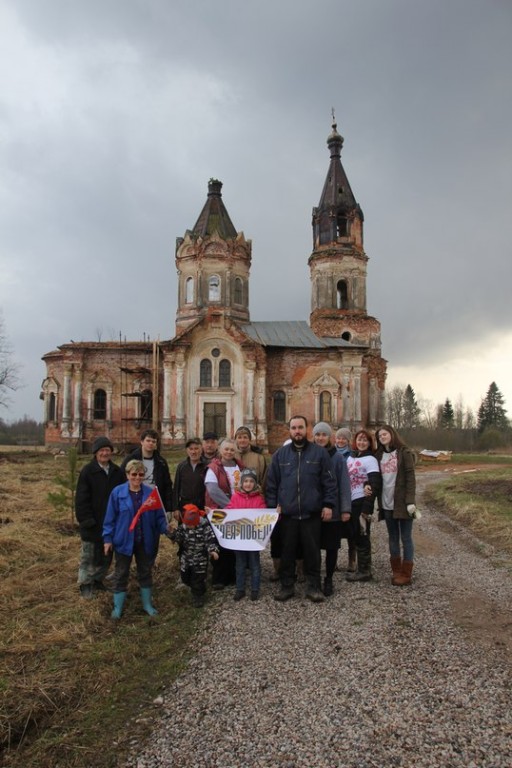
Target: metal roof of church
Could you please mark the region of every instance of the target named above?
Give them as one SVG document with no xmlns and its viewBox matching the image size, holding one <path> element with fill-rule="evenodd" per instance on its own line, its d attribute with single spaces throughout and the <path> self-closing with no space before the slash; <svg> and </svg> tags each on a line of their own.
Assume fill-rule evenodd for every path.
<svg viewBox="0 0 512 768">
<path fill-rule="evenodd" d="M 261 321 L 242 325 L 242 330 L 252 339 L 263 346 L 306 348 L 353 347 L 350 343 L 340 338 L 320 338 L 315 335 L 306 321 Z"/>
<path fill-rule="evenodd" d="M 208 193 L 207 200 L 192 230 L 193 233 L 202 237 L 210 236 L 217 232 L 223 240 L 236 239 L 237 232 L 230 218 L 222 199 L 221 189 L 223 185 L 219 180 L 214 179 L 210 179 L 208 186 Z"/>
</svg>

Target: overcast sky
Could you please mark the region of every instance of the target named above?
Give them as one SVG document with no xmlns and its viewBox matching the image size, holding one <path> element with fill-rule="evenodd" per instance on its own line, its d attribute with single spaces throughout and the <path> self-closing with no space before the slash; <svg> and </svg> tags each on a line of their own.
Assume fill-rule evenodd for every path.
<svg viewBox="0 0 512 768">
<path fill-rule="evenodd" d="M 308 320 L 310 309 L 309 257 L 312 247 L 311 210 L 318 203 L 330 160 L 325 141 L 331 129 L 331 107 L 345 141 L 341 159 L 365 218 L 365 248 L 368 255 L 368 313 L 382 321 L 383 354 L 389 361 L 388 386 L 411 383 L 418 396 L 437 402 L 462 397 L 466 405 L 476 408 L 492 380 L 497 381 L 512 417 L 512 2 L 506 0 L 273 0 L 0 0 L 0 308 L 26 386 L 12 396 L 12 407 L 0 415 L 9 420 L 26 414 L 42 420 L 39 390 L 46 371 L 40 356 L 71 340 L 173 338 L 177 295 L 174 240 L 193 226 L 204 203 L 210 176 L 224 181 L 223 198 L 235 227 L 253 241 L 250 311 L 252 320 Z"/>
</svg>

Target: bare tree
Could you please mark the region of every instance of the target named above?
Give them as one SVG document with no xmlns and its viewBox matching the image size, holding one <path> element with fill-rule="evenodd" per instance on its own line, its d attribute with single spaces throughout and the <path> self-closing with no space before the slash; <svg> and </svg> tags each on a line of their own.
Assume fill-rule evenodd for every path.
<svg viewBox="0 0 512 768">
<path fill-rule="evenodd" d="M 405 387 L 402 385 L 396 385 L 390 390 L 386 392 L 386 401 L 387 421 L 391 424 L 398 430 L 402 429 L 404 422 L 405 398 Z"/>
<path fill-rule="evenodd" d="M 5 333 L 3 317 L 0 313 L 0 407 L 7 408 L 10 401 L 9 396 L 9 391 L 15 391 L 20 387 L 19 372 L 19 366 L 12 358 L 12 348 Z"/>
</svg>

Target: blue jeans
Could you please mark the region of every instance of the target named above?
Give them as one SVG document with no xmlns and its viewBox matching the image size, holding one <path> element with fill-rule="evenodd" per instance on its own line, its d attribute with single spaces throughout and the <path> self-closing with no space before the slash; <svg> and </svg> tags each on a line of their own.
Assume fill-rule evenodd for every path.
<svg viewBox="0 0 512 768">
<path fill-rule="evenodd" d="M 392 510 L 384 510 L 385 518 L 389 539 L 389 549 L 390 555 L 400 557 L 402 553 L 400 543 L 402 544 L 403 550 L 403 560 L 409 561 L 413 561 L 414 557 L 414 546 L 412 536 L 413 519 L 394 519 Z"/>
<path fill-rule="evenodd" d="M 261 579 L 261 572 L 260 555 L 259 551 L 236 551 L 236 591 L 245 592 L 246 570 L 249 567 L 251 579 L 251 592 L 259 592 Z"/>
</svg>

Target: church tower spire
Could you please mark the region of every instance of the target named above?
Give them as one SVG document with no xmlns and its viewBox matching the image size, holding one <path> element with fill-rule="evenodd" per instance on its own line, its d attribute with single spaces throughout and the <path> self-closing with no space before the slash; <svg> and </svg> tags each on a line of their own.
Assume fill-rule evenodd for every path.
<svg viewBox="0 0 512 768">
<path fill-rule="evenodd" d="M 356 201 L 341 161 L 341 155 L 344 139 L 339 133 L 333 116 L 332 130 L 327 139 L 327 144 L 330 154 L 330 163 L 319 203 L 313 210 L 312 220 L 313 234 L 313 251 L 309 259 L 310 274 L 312 294 L 310 324 L 313 331 L 320 337 L 337 337 L 356 344 L 380 349 L 380 323 L 367 315 L 366 283 L 368 258 L 363 248 L 363 227 L 364 217 L 360 206 Z"/>
<path fill-rule="evenodd" d="M 243 232 L 237 233 L 222 199 L 222 182 L 216 179 L 209 179 L 207 200 L 192 230 L 187 230 L 184 237 L 176 239 L 176 265 L 178 273 L 178 306 L 176 320 L 176 331 L 177 335 L 196 321 L 208 315 L 227 318 L 244 323 L 249 322 L 249 279 L 252 243 L 245 239 Z"/>
</svg>

